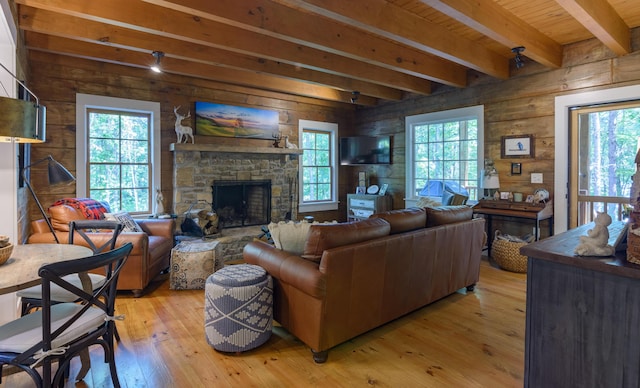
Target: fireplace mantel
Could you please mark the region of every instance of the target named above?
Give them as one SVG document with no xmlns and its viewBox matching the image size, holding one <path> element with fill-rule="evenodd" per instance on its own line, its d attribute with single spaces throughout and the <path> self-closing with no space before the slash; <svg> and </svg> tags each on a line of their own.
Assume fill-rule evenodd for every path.
<svg viewBox="0 0 640 388">
<path fill-rule="evenodd" d="M 300 149 L 275 148 L 271 147 L 253 147 L 231 146 L 224 146 L 212 144 L 202 144 L 180 143 L 170 143 L 170 152 L 179 151 L 184 151 L 209 152 L 228 153 L 269 154 L 294 155 L 301 155 L 304 151 Z"/>
</svg>

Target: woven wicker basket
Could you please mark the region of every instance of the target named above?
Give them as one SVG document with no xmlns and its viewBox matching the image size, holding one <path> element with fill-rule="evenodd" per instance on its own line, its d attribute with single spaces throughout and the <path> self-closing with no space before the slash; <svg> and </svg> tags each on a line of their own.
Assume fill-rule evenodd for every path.
<svg viewBox="0 0 640 388">
<path fill-rule="evenodd" d="M 524 242 L 512 242 L 507 240 L 495 238 L 493 242 L 491 248 L 492 257 L 499 267 L 505 270 L 513 272 L 523 273 L 527 273 L 527 256 L 521 255 L 520 252 L 520 248 L 528 243 Z M 500 231 L 496 231 L 496 235 L 498 235 Z"/>
<path fill-rule="evenodd" d="M 637 264 L 640 264 L 640 236 L 633 233 L 628 233 L 627 238 L 627 258 L 626 256 L 627 261 Z"/>
<path fill-rule="evenodd" d="M 4 264 L 9 258 L 10 257 L 13 250 L 13 244 L 7 244 L 9 245 L 0 248 L 0 265 Z"/>
</svg>

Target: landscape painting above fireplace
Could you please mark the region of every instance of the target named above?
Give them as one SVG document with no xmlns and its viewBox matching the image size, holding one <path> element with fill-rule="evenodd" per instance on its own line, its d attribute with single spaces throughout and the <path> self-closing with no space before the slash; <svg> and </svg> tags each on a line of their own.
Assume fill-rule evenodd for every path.
<svg viewBox="0 0 640 388">
<path fill-rule="evenodd" d="M 272 140 L 274 136 L 278 134 L 279 130 L 278 124 L 279 120 L 279 115 L 277 111 L 264 110 L 260 109 L 227 105 L 205 102 L 195 102 L 195 129 L 197 135 L 250 138 L 255 138 Z"/>
</svg>

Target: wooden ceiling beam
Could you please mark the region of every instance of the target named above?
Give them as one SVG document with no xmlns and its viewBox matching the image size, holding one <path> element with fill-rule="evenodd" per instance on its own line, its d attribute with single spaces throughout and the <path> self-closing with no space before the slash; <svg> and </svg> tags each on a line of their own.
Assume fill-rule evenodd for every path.
<svg viewBox="0 0 640 388">
<path fill-rule="evenodd" d="M 349 102 L 352 96 L 351 92 L 347 92 L 302 82 L 245 71 L 221 67 L 169 57 L 161 60 L 161 67 L 165 73 L 176 74 L 223 82 L 238 85 L 269 90 L 334 101 Z M 64 53 L 71 56 L 142 68 L 148 68 L 153 61 L 148 53 L 75 40 L 27 31 L 25 37 L 28 49 L 54 53 Z M 379 100 L 366 96 L 361 96 L 356 103 L 362 105 L 376 105 Z M 150 79 L 155 74 L 149 69 Z"/>
<path fill-rule="evenodd" d="M 387 38 L 405 45 L 440 57 L 450 61 L 498 78 L 505 79 L 509 77 L 509 64 L 506 58 L 466 38 L 454 35 L 449 29 L 420 17 L 384 0 L 359 0 L 355 1 L 333 0 L 273 0 L 276 2 L 300 8 L 341 22 Z M 170 0 L 182 2 L 186 0 Z"/>
<path fill-rule="evenodd" d="M 427 79 L 410 75 L 301 45 L 289 42 L 181 12 L 142 2 L 133 2 L 125 0 L 111 0 L 107 2 L 86 2 L 82 0 L 15 0 L 19 4 L 125 28 L 235 52 L 239 54 L 248 55 L 333 74 L 345 76 L 419 94 L 431 94 L 431 85 Z"/>
<path fill-rule="evenodd" d="M 388 100 L 401 100 L 404 93 L 400 90 L 347 77 L 318 71 L 239 54 L 216 48 L 154 35 L 147 33 L 113 26 L 89 20 L 83 20 L 73 16 L 63 15 L 49 11 L 25 6 L 21 7 L 20 29 L 30 31 L 118 47 L 134 51 L 141 51 L 148 54 L 155 50 L 162 48 L 166 55 L 185 60 L 191 60 L 209 64 L 264 73 L 295 80 L 309 82 L 350 92 L 357 90 L 360 94 Z"/>
<path fill-rule="evenodd" d="M 605 0 L 556 0 L 562 7 L 586 28 L 597 38 L 617 55 L 625 55 L 631 53 L 631 36 L 629 27 L 611 5 Z"/>
<path fill-rule="evenodd" d="M 419 0 L 423 3 L 435 9 L 498 42 L 506 46 L 509 50 L 515 47 L 522 46 L 526 47 L 525 55 L 539 63 L 552 68 L 559 68 L 562 64 L 563 49 L 561 45 L 540 32 L 524 21 L 518 18 L 493 1 L 451 0 Z"/>
<path fill-rule="evenodd" d="M 335 54 L 407 74 L 456 87 L 465 87 L 467 82 L 466 69 L 462 66 L 408 46 L 400 45 L 382 37 L 366 33 L 352 26 L 285 6 L 269 0 L 218 0 L 214 1 L 200 0 L 143 0 L 150 3 L 202 18 L 207 19 L 293 43 Z"/>
</svg>

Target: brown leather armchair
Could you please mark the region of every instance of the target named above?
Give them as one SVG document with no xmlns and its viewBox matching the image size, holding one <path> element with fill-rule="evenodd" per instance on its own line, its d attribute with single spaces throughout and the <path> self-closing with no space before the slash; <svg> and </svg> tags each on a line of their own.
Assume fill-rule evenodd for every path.
<svg viewBox="0 0 640 388">
<path fill-rule="evenodd" d="M 131 290 L 135 297 L 140 297 L 147 285 L 158 275 L 170 266 L 170 257 L 174 242 L 175 221 L 171 219 L 139 219 L 135 221 L 145 232 L 122 232 L 118 238 L 116 246 L 121 246 L 130 241 L 133 245 L 133 249 L 119 277 L 117 290 Z M 68 205 L 57 205 L 49 208 L 50 219 L 56 235 L 60 243 L 67 243 L 69 239 L 69 221 L 87 219 L 80 210 Z M 31 222 L 32 232 L 28 239 L 27 243 L 55 243 L 55 240 L 44 219 Z M 99 243 L 101 239 L 108 240 L 111 233 L 95 233 L 94 242 Z M 78 238 L 77 243 L 83 245 L 89 245 L 84 241 Z"/>
</svg>

